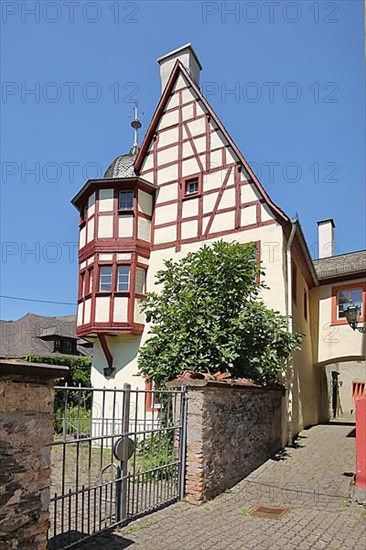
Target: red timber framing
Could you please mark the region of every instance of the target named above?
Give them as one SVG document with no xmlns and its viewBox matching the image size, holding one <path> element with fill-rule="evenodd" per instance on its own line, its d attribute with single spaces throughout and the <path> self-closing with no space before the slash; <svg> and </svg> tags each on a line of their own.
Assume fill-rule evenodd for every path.
<svg viewBox="0 0 366 550">
<path fill-rule="evenodd" d="M 135 169 L 144 179 L 153 181 L 161 190 L 168 186 L 174 187 L 178 197 L 166 200 L 158 195 L 155 207 L 151 247 L 151 251 L 173 247 L 178 253 L 183 245 L 270 225 L 288 225 L 289 219 L 269 198 L 256 177 L 219 120 L 182 64 L 178 61 L 173 70 L 150 125 L 135 164 Z M 200 184 L 199 193 L 191 196 L 185 196 L 185 181 L 198 177 Z M 168 206 L 176 207 L 176 219 L 167 221 L 160 214 L 162 208 Z M 220 227 L 215 222 L 216 215 L 233 213 L 233 224 L 226 223 Z M 247 185 L 253 189 L 256 200 L 242 201 L 242 191 Z M 164 174 L 164 181 L 160 183 L 160 172 L 171 168 L 176 170 L 176 176 L 169 180 Z M 218 184 L 216 188 L 205 186 L 206 177 L 217 174 Z M 188 87 L 174 91 L 174 86 L 180 74 L 184 77 Z M 160 119 L 171 113 L 174 123 L 159 128 Z M 267 205 L 272 213 L 272 219 L 262 220 L 262 205 Z M 198 203 L 189 216 L 189 209 L 184 207 L 184 202 L 196 198 Z M 189 169 L 183 170 L 183 164 L 193 160 L 197 168 L 189 174 Z M 225 192 L 234 189 L 234 198 L 232 204 L 223 198 Z M 216 195 L 213 208 L 209 209 L 205 204 L 208 195 Z M 176 137 L 170 143 L 163 139 L 165 133 L 174 130 Z M 193 222 L 194 226 L 185 235 L 182 228 L 188 222 Z M 170 150 L 172 154 L 159 162 L 160 153 Z M 169 108 L 165 107 L 172 96 L 176 98 L 174 107 Z M 245 209 L 254 207 L 254 217 L 251 210 L 246 223 Z M 214 134 L 221 139 L 222 143 L 212 142 Z M 159 229 L 172 229 L 161 237 Z M 144 161 L 150 159 L 148 168 L 143 168 Z M 182 96 L 189 89 L 193 97 Z M 193 131 L 191 124 L 198 124 L 202 127 L 196 126 Z M 196 145 L 201 139 L 201 147 Z"/>
<path fill-rule="evenodd" d="M 113 367 L 113 357 L 109 349 L 105 334 L 98 334 L 98 338 L 102 348 L 104 354 L 107 361 L 108 366 L 111 368 Z"/>
<path fill-rule="evenodd" d="M 79 251 L 79 263 L 80 267 L 79 280 L 78 306 L 79 310 L 77 333 L 79 337 L 102 335 L 116 335 L 121 333 L 134 334 L 139 334 L 143 332 L 144 325 L 135 321 L 135 301 L 145 296 L 136 293 L 135 282 L 136 268 L 147 270 L 150 256 L 150 242 L 138 238 L 138 221 L 142 218 L 152 221 L 152 217 L 138 209 L 138 191 L 142 190 L 151 194 L 153 206 L 154 200 L 155 188 L 133 177 L 130 181 L 117 179 L 111 180 L 96 180 L 89 183 L 88 187 L 80 197 L 76 205 L 79 209 L 84 209 L 88 202 L 88 198 L 95 192 L 95 205 L 94 212 L 80 221 L 80 229 L 88 225 L 92 220 L 93 234 L 90 239 Z M 96 306 L 99 297 L 109 297 L 109 307 L 108 322 L 96 322 Z M 125 212 L 119 210 L 119 194 L 121 190 L 132 190 L 134 194 L 132 211 Z M 119 266 L 128 266 L 130 270 L 129 287 L 128 291 L 119 291 L 117 287 L 117 275 Z M 101 291 L 99 284 L 101 266 L 112 266 L 112 279 L 110 291 Z M 110 210 L 101 212 L 99 208 L 100 189 L 113 189 L 112 206 Z M 119 218 L 125 216 L 133 216 L 131 236 L 127 237 L 118 237 Z M 107 238 L 98 238 L 98 229 L 100 221 L 105 216 L 112 217 L 112 236 Z M 115 302 L 120 297 L 127 299 L 127 318 L 120 321 L 114 321 Z M 87 319 L 85 314 L 87 301 L 90 301 L 90 312 Z M 106 339 L 101 344 L 105 353 Z M 91 270 L 93 274 L 92 281 L 90 276 Z"/>
</svg>

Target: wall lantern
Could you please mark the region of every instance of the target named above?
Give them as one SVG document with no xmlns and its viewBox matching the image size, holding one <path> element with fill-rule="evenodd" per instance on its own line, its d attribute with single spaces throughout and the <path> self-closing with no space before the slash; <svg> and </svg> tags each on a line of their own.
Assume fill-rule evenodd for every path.
<svg viewBox="0 0 366 550">
<path fill-rule="evenodd" d="M 361 314 L 361 310 L 360 306 L 356 305 L 350 300 L 348 308 L 345 311 L 345 315 L 348 322 L 348 323 L 353 330 L 357 330 L 361 333 L 366 333 L 366 327 L 358 327 L 358 322 Z"/>
</svg>

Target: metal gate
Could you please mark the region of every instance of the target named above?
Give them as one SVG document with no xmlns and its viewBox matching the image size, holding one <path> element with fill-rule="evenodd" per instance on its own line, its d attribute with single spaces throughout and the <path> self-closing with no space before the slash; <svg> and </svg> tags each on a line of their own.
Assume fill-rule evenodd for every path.
<svg viewBox="0 0 366 550">
<path fill-rule="evenodd" d="M 122 389 L 101 389 L 63 386 L 55 388 L 55 433 L 51 451 L 52 468 L 51 487 L 49 546 L 51 550 L 69 548 L 102 531 L 121 525 L 182 498 L 184 491 L 186 420 L 186 394 L 184 389 L 162 391 L 133 389 L 126 383 Z"/>
</svg>

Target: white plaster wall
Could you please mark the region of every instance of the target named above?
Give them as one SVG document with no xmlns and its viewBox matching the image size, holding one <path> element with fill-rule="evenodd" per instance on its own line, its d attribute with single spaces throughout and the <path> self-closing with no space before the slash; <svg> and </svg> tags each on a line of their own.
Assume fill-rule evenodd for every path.
<svg viewBox="0 0 366 550">
<path fill-rule="evenodd" d="M 79 248 L 81 248 L 85 246 L 86 242 L 86 228 L 85 226 L 81 228 L 79 234 Z"/>
<path fill-rule="evenodd" d="M 94 218 L 93 218 L 87 222 L 87 242 L 89 242 L 95 238 L 94 231 Z"/>
<path fill-rule="evenodd" d="M 101 238 L 109 238 L 113 237 L 113 216 L 99 216 L 98 225 L 98 237 Z"/>
<path fill-rule="evenodd" d="M 155 210 L 155 225 L 176 221 L 177 219 L 177 204 L 173 204 L 169 205 L 163 206 L 158 206 Z"/>
<path fill-rule="evenodd" d="M 96 298 L 95 320 L 97 322 L 109 322 L 110 297 L 108 296 L 101 296 Z"/>
<path fill-rule="evenodd" d="M 128 301 L 128 297 L 115 297 L 114 302 L 113 321 L 116 322 L 127 322 Z"/>
<path fill-rule="evenodd" d="M 132 237 L 133 235 L 133 228 L 134 216 L 132 215 L 123 215 L 118 217 L 118 233 L 119 237 L 124 238 Z"/>
<path fill-rule="evenodd" d="M 145 241 L 150 242 L 151 232 L 151 221 L 144 218 L 139 217 L 138 220 L 138 238 Z"/>
<path fill-rule="evenodd" d="M 85 301 L 84 320 L 84 322 L 85 324 L 90 323 L 91 319 L 91 300 L 90 298 L 86 300 Z"/>
<path fill-rule="evenodd" d="M 246 225 L 250 225 L 256 223 L 256 206 L 254 205 L 242 209 L 241 212 L 241 225 L 246 226 Z"/>
</svg>

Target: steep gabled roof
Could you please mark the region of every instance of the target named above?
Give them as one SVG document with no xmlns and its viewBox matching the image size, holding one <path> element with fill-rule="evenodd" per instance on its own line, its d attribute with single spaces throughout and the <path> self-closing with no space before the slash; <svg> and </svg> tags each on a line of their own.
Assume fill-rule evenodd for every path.
<svg viewBox="0 0 366 550">
<path fill-rule="evenodd" d="M 245 168 L 260 193 L 277 218 L 280 223 L 289 223 L 291 219 L 271 200 L 255 174 L 226 129 L 221 121 L 205 98 L 185 67 L 179 60 L 177 60 L 151 121 L 145 136 L 139 153 L 135 162 L 135 169 L 138 174 L 140 170 L 144 159 L 155 133 L 159 120 L 163 113 L 167 102 L 180 73 L 182 74 L 194 91 L 198 98 L 202 103 L 209 114 L 220 130 L 242 164 Z"/>
</svg>

